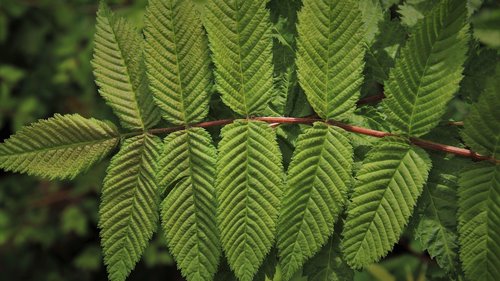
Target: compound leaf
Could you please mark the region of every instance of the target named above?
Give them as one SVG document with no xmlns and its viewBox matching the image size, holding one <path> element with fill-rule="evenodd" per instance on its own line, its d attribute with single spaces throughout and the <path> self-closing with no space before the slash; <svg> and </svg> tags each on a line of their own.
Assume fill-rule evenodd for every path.
<svg viewBox="0 0 500 281">
<path fill-rule="evenodd" d="M 427 133 L 438 124 L 446 109 L 446 105 L 458 90 L 462 75 L 468 38 L 468 33 L 466 1 L 460 0 L 444 0 L 433 9 L 431 13 L 418 23 L 414 32 L 407 43 L 400 51 L 400 56 L 396 59 L 395 66 L 389 73 L 389 77 L 385 84 L 386 95 L 385 104 L 388 116 L 388 120 L 398 131 L 411 136 L 419 136 Z"/>
<path fill-rule="evenodd" d="M 23 128 L 0 145 L 0 168 L 10 171 L 24 173 L 52 179 L 71 179 L 83 171 L 87 170 L 90 166 L 104 157 L 119 143 L 120 139 L 117 129 L 112 124 L 92 119 L 86 119 L 77 114 L 69 115 L 57 115 L 46 120 L 42 120 Z"/>
<path fill-rule="evenodd" d="M 134 27 L 124 19 L 115 16 L 103 2 L 98 11 L 96 28 L 93 64 L 96 82 L 100 88 L 99 92 L 119 118 L 123 127 L 133 130 L 142 130 L 150 128 L 159 121 L 159 114 L 148 88 L 142 50 L 142 37 Z"/>
<path fill-rule="evenodd" d="M 343 130 L 318 122 L 298 138 L 295 151 L 290 166 L 287 179 L 288 187 L 283 200 L 283 208 L 281 212 L 278 227 L 278 243 L 280 262 L 285 280 L 292 277 L 295 272 L 302 267 L 305 261 L 316 253 L 327 241 L 334 229 L 334 224 L 343 208 L 351 182 L 351 171 L 353 163 L 353 151 L 347 135 Z"/>
<path fill-rule="evenodd" d="M 361 12 L 358 7 L 358 1 L 350 0 L 304 0 L 302 9 L 299 13 L 297 63 L 299 81 L 309 101 L 316 112 L 323 119 L 344 119 L 354 111 L 356 102 L 360 93 L 360 87 L 363 81 L 364 57 L 365 52 L 364 43 L 364 30 Z"/>
<path fill-rule="evenodd" d="M 210 135 L 203 128 L 191 128 L 168 135 L 164 142 L 164 148 L 158 164 L 158 182 L 161 187 L 168 189 L 168 194 L 161 204 L 161 210 L 162 223 L 169 247 L 177 262 L 178 266 L 188 281 L 212 281 L 217 269 L 221 250 L 220 249 L 219 234 L 216 223 L 215 184 L 216 149 L 213 145 Z"/>
<path fill-rule="evenodd" d="M 266 7 L 267 0 L 254 0 L 250 1 L 232 0 L 209 0 L 205 3 L 204 18 L 204 23 L 207 30 L 215 66 L 216 88 L 221 93 L 223 102 L 236 112 L 246 116 L 257 115 L 264 110 L 274 94 L 273 85 L 272 44 L 270 15 Z"/>
<path fill-rule="evenodd" d="M 430 160 L 426 152 L 419 148 L 410 146 L 409 144 L 396 139 L 384 138 L 369 152 L 357 176 L 357 181 L 348 210 L 348 215 L 343 234 L 344 238 L 342 242 L 343 251 L 348 264 L 355 268 L 361 268 L 379 260 L 379 258 L 387 254 L 398 240 L 413 211 L 414 207 L 426 181 L 431 164 Z"/>
<path fill-rule="evenodd" d="M 251 281 L 274 242 L 275 230 L 283 187 L 283 171 L 280 154 L 274 131 L 264 122 L 238 120 L 222 129 L 222 139 L 219 145 L 219 157 L 217 163 L 217 181 L 218 221 L 221 234 L 221 242 L 230 266 L 241 281 Z"/>
<path fill-rule="evenodd" d="M 99 222 L 101 241 L 103 248 L 104 258 L 110 281 L 124 281 L 141 257 L 147 244 L 157 227 L 158 221 L 158 214 L 159 194 L 155 179 L 156 164 L 161 148 L 161 140 L 157 137 L 149 135 L 139 135 L 126 140 L 121 149 L 113 158 L 107 172 L 102 193 L 102 198 L 99 212 L 100 216 Z"/>
<path fill-rule="evenodd" d="M 146 41 L 145 54 L 148 71 L 147 72 L 155 102 L 161 109 L 165 119 L 178 125 L 198 122 L 205 118 L 208 112 L 209 93 L 211 88 L 211 72 L 209 68 L 210 61 L 208 43 L 197 10 L 193 1 L 179 0 L 150 0 L 146 15 L 145 29 Z"/>
</svg>

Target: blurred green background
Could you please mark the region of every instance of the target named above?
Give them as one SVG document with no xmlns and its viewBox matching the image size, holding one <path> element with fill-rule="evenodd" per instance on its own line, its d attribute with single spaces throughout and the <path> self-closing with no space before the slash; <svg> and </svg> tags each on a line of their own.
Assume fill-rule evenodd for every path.
<svg viewBox="0 0 500 281">
<path fill-rule="evenodd" d="M 0 0 L 0 140 L 5 139 L 23 126 L 39 119 L 49 117 L 56 113 L 78 113 L 86 117 L 116 120 L 97 92 L 90 63 L 96 11 L 99 2 L 95 0 Z M 100 249 L 97 222 L 97 212 L 101 185 L 108 162 L 104 161 L 71 182 L 44 181 L 34 177 L 0 172 L 0 280 L 33 280 L 48 281 L 71 280 L 107 280 Z M 143 259 L 131 275 L 129 280 L 182 280 L 162 240 L 159 233 L 146 251 Z M 118 13 L 141 25 L 146 0 L 116 0 L 107 2 Z"/>
<path fill-rule="evenodd" d="M 56 113 L 78 113 L 84 116 L 117 121 L 96 91 L 90 63 L 96 11 L 98 0 L 0 0 L 0 142 L 23 126 L 42 118 L 47 118 Z M 97 222 L 97 212 L 101 185 L 109 159 L 72 181 L 45 181 L 29 176 L 0 172 L 0 280 L 45 281 L 74 280 L 107 280 L 100 249 Z M 410 236 L 406 236 L 382 264 L 357 274 L 357 280 L 413 280 L 412 274 L 420 276 L 428 270 L 428 274 L 447 279 Z M 165 246 L 161 233 L 157 233 L 143 258 L 128 280 L 182 280 Z M 500 8 L 497 0 L 486 0 L 484 7 L 473 16 L 474 36 L 485 45 L 498 50 L 500 46 Z M 147 0 L 107 0 L 112 9 L 141 26 L 143 13 Z M 408 0 L 401 11 L 409 18 L 420 18 L 419 9 L 423 9 L 426 0 Z M 388 6 L 403 2 L 396 0 L 380 0 Z M 479 8 L 480 0 L 470 0 L 473 6 Z"/>
</svg>

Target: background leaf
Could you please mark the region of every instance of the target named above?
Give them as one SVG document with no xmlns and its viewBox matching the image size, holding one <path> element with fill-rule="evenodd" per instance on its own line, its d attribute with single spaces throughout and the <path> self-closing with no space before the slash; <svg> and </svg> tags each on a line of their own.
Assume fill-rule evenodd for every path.
<svg viewBox="0 0 500 281">
<path fill-rule="evenodd" d="M 476 152 L 486 155 L 490 155 L 496 158 L 500 158 L 500 101 L 498 93 L 500 89 L 500 83 L 498 79 L 500 72 L 500 66 L 497 66 L 496 77 L 490 79 L 488 87 L 480 97 L 478 102 L 474 104 L 469 114 L 464 122 L 464 128 L 461 132 L 461 135 L 468 146 L 469 146 Z"/>
<path fill-rule="evenodd" d="M 461 174 L 459 182 L 459 229 L 461 250 L 460 255 L 467 278 L 471 280 L 486 280 L 484 281 L 496 280 L 500 273 L 500 258 L 498 254 L 500 251 L 500 233 L 499 229 L 500 213 L 500 165 L 492 165 L 485 163 L 469 165 Z"/>
<path fill-rule="evenodd" d="M 466 161 L 454 158 L 448 159 L 442 159 L 442 155 L 432 157 L 433 167 L 429 175 L 429 179 L 417 206 L 415 215 L 420 216 L 415 230 L 416 236 L 420 241 L 422 245 L 429 253 L 431 257 L 435 258 L 441 268 L 445 269 L 450 275 L 456 275 L 458 272 L 458 242 L 456 214 L 458 209 L 458 198 L 457 194 L 458 184 L 458 177 Z"/>
</svg>

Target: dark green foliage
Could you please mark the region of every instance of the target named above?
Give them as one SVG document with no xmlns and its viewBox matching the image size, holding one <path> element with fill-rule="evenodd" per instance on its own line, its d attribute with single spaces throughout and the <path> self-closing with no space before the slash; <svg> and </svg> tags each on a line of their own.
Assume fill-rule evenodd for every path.
<svg viewBox="0 0 500 281">
<path fill-rule="evenodd" d="M 137 2 L 137 7 L 120 9 L 121 2 L 102 3 L 88 6 L 87 27 L 97 11 L 95 36 L 82 25 L 65 37 L 73 21 L 69 6 L 57 5 L 57 19 L 29 20 L 34 4 L 6 1 L 0 8 L 0 69 L 0 124 L 8 124 L 4 142 L 0 144 L 0 169 L 51 179 L 73 179 L 75 184 L 25 181 L 56 197 L 31 200 L 15 189 L 16 182 L 5 176 L 0 192 L 0 264 L 6 264 L 9 278 L 23 280 L 101 280 L 156 280 L 171 275 L 144 268 L 174 262 L 186 281 L 236 280 L 251 281 L 408 280 L 496 280 L 500 266 L 499 208 L 500 74 L 495 26 L 499 6 L 491 1 L 433 0 L 247 0 L 153 0 Z M 95 241 L 86 248 L 72 251 L 51 227 L 42 226 L 54 217 L 60 220 L 60 232 L 79 241 Z M 37 250 L 35 266 L 27 242 L 61 254 L 59 260 L 71 259 L 73 263 L 61 265 L 52 258 L 40 259 L 45 250 Z M 92 66 L 99 92 L 110 108 L 94 101 L 96 91 L 90 76 L 91 38 L 94 38 Z M 102 253 L 96 243 L 95 223 L 99 222 Z M 39 272 L 44 268 L 65 271 L 54 275 Z M 26 213 L 19 223 L 13 215 L 20 210 Z M 16 273 L 17 268 L 33 268 L 33 273 Z M 51 1 L 43 0 L 36 5 L 46 10 Z M 95 198 L 103 181 L 100 207 Z M 55 112 L 53 117 L 18 128 Z M 103 159 L 96 173 L 88 168 Z M 57 94 L 58 102 L 53 102 L 49 90 Z M 107 155 L 115 151 L 107 170 Z M 38 106 L 39 101 L 51 101 L 49 106 Z M 15 204 L 4 198 L 23 198 Z M 93 113 L 102 121 L 86 117 Z M 440 150 L 429 155 L 424 149 Z M 462 156 L 484 161 L 476 163 Z"/>
</svg>

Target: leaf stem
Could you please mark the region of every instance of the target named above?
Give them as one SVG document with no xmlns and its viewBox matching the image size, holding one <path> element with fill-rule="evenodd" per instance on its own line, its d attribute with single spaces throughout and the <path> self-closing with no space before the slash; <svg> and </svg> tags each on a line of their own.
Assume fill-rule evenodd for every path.
<svg viewBox="0 0 500 281">
<path fill-rule="evenodd" d="M 326 121 L 319 118 L 303 117 L 254 117 L 247 120 L 252 120 L 266 122 L 274 125 L 279 124 L 311 124 L 315 122 L 325 122 L 331 125 L 342 128 L 347 131 L 359 134 L 380 138 L 397 135 L 388 132 L 380 131 L 353 125 L 331 120 Z M 408 140 L 415 145 L 427 149 L 449 153 L 460 156 L 471 158 L 480 161 L 488 161 L 499 165 L 500 160 L 491 157 L 478 154 L 468 149 L 461 148 L 412 137 Z M 232 123 L 235 119 L 222 119 L 220 120 L 210 121 L 189 125 L 192 127 L 201 127 L 205 128 L 209 127 L 222 126 Z M 177 126 L 173 127 L 152 129 L 147 132 L 153 134 L 158 134 L 169 133 L 185 129 L 185 126 Z"/>
</svg>

